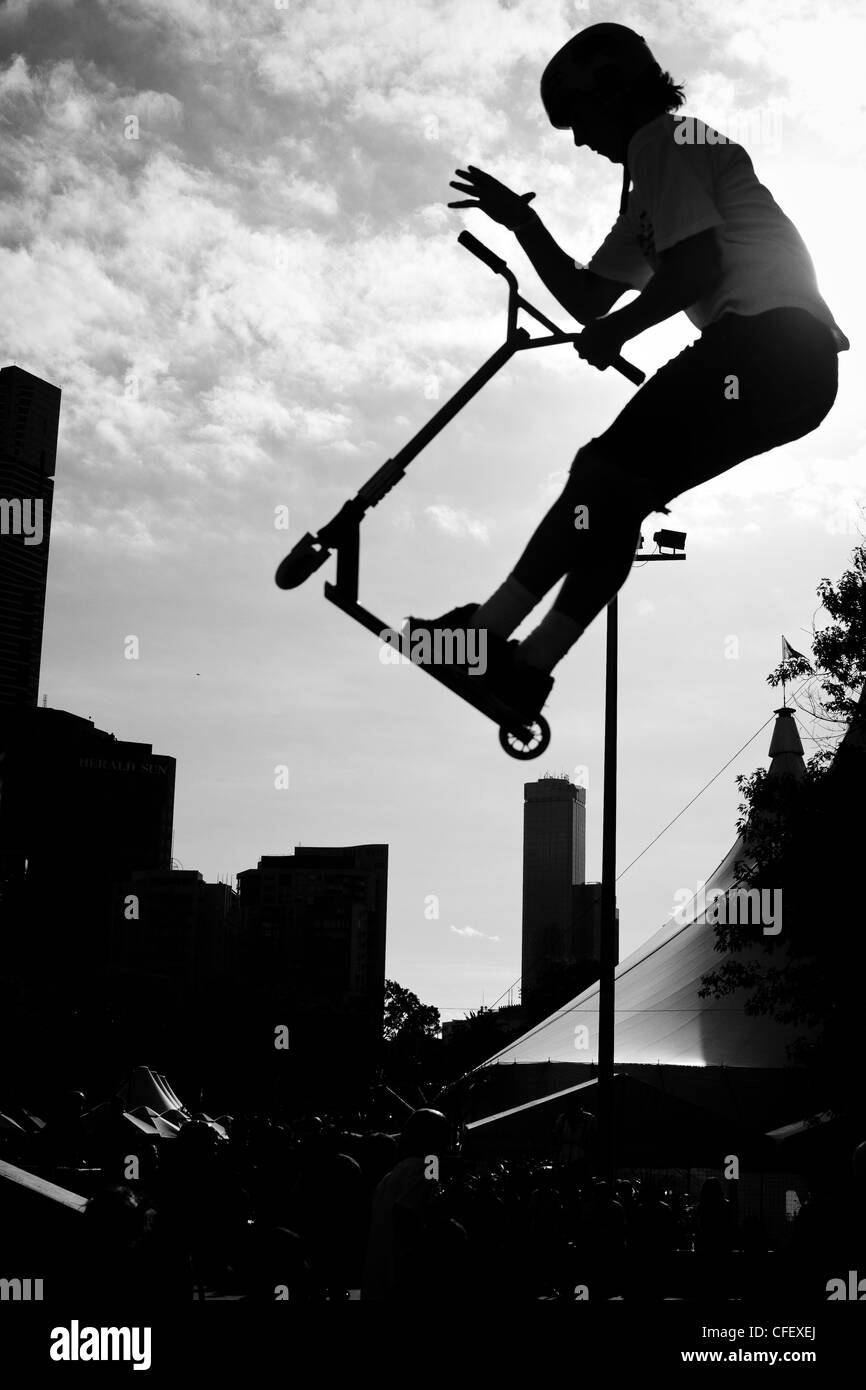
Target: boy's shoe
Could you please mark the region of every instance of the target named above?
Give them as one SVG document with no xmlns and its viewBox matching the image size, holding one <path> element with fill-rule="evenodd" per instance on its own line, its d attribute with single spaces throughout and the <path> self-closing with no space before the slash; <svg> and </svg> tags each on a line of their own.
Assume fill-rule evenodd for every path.
<svg viewBox="0 0 866 1390">
<path fill-rule="evenodd" d="M 452 669 L 478 683 L 478 688 L 487 690 L 526 720 L 533 720 L 540 712 L 554 684 L 553 676 L 521 660 L 518 655 L 519 643 L 488 632 L 486 636 L 487 667 L 483 675 L 474 673 L 474 668 L 467 663 L 453 664 Z M 456 631 L 473 629 L 473 617 L 480 605 L 470 604 L 452 610 L 432 620 L 408 617 L 402 633 L 411 644 L 412 634 L 420 631 L 432 635 L 436 629 Z"/>
<path fill-rule="evenodd" d="M 523 718 L 530 722 L 539 715 L 553 687 L 554 679 L 551 674 L 533 666 L 519 658 L 515 652 L 512 656 L 510 668 L 503 676 L 501 683 L 501 698 Z"/>
<path fill-rule="evenodd" d="M 435 629 L 445 629 L 458 630 L 472 627 L 471 619 L 481 605 L 473 603 L 453 609 L 437 618 L 431 619 L 408 617 L 402 631 L 410 636 L 416 631 L 431 632 Z"/>
<path fill-rule="evenodd" d="M 473 620 L 480 604 L 469 604 L 452 609 L 435 619 L 408 617 L 401 634 L 410 647 L 415 634 L 419 632 L 430 636 L 433 641 L 430 662 L 418 661 L 419 665 L 434 664 L 436 655 L 435 632 L 447 630 L 452 632 L 476 630 Z M 469 676 L 475 681 L 480 681 L 509 664 L 511 659 L 510 648 L 518 645 L 485 630 L 483 650 L 475 649 L 476 656 L 483 656 L 486 661 L 486 668 L 483 674 L 476 674 L 476 663 L 467 661 L 448 663 L 451 669 L 462 675 Z M 466 642 L 465 655 L 469 650 L 469 641 Z"/>
</svg>

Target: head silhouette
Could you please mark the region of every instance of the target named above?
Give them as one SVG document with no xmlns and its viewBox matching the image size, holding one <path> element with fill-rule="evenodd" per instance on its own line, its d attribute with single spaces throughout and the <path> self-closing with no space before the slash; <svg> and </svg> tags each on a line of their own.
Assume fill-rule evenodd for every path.
<svg viewBox="0 0 866 1390">
<path fill-rule="evenodd" d="M 418 1109 L 408 1118 L 401 1135 L 399 1147 L 400 1158 L 406 1158 L 412 1156 L 443 1155 L 448 1151 L 450 1140 L 450 1123 L 442 1112 L 432 1109 Z"/>
<path fill-rule="evenodd" d="M 576 146 L 587 146 L 615 162 L 624 162 L 629 139 L 637 128 L 651 118 L 682 103 L 682 92 L 662 70 L 642 36 L 622 25 L 602 23 L 588 27 L 568 41 L 550 60 L 541 78 L 541 98 L 550 122 L 555 128 L 572 131 Z"/>
</svg>

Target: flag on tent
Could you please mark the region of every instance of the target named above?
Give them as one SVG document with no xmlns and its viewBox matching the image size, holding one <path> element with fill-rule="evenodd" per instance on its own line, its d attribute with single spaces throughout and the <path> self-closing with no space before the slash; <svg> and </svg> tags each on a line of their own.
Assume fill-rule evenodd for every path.
<svg viewBox="0 0 866 1390">
<path fill-rule="evenodd" d="M 782 657 L 783 661 L 789 660 L 797 658 L 808 661 L 804 656 L 793 648 L 788 642 L 786 638 L 782 634 Z"/>
</svg>

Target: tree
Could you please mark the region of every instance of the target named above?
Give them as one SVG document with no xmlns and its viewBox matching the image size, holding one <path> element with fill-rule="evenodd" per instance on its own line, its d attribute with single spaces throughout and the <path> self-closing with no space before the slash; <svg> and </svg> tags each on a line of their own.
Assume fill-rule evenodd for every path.
<svg viewBox="0 0 866 1390">
<path fill-rule="evenodd" d="M 418 1086 L 431 1078 L 438 1069 L 438 1059 L 442 1046 L 439 1036 L 439 1011 L 434 1007 L 424 1005 L 414 993 L 391 980 L 385 980 L 383 1077 L 397 1088 Z"/>
<path fill-rule="evenodd" d="M 736 780 L 742 795 L 737 826 L 748 852 L 737 868 L 743 887 L 782 889 L 783 929 L 778 937 L 764 936 L 761 927 L 721 921 L 715 926 L 716 948 L 724 959 L 702 979 L 701 997 L 721 998 L 740 988 L 747 990 L 746 1013 L 770 1016 L 798 1030 L 791 1058 L 815 1069 L 837 1105 L 845 1106 L 857 1081 L 861 1042 L 866 938 L 859 866 L 862 856 L 863 797 L 866 786 L 866 546 L 855 550 L 853 568 L 834 586 L 824 578 L 817 589 L 832 622 L 813 637 L 814 668 L 800 656 L 783 662 L 767 679 L 772 687 L 810 673 L 812 712 L 819 724 L 849 725 L 845 743 L 837 750 L 824 746 L 807 761 L 805 778 L 769 777 L 764 768 Z"/>
<path fill-rule="evenodd" d="M 470 1010 L 452 1038 L 443 1049 L 443 1071 L 449 1081 L 453 1081 L 483 1064 L 527 1029 L 526 1015 L 521 1010 L 515 1019 L 512 1010 L 505 1010 L 505 1017 L 499 1010 L 482 1007 L 477 1010 Z"/>
<path fill-rule="evenodd" d="M 395 981 L 385 979 L 384 1026 L 383 1033 L 386 1043 L 408 1043 L 425 1038 L 437 1038 L 440 1030 L 440 1013 L 435 1007 L 423 1005 L 417 995 Z"/>
<path fill-rule="evenodd" d="M 809 707 L 797 706 L 801 713 L 811 716 L 819 743 L 822 725 L 844 726 L 866 713 L 864 690 L 866 683 L 866 546 L 860 544 L 853 552 L 851 569 L 845 572 L 835 586 L 828 578 L 822 578 L 817 589 L 824 610 L 830 620 L 819 631 L 813 626 L 812 643 L 815 667 L 804 658 L 797 657 L 782 662 L 766 679 L 773 688 L 803 676 L 814 676 L 814 680 L 806 682 L 805 698 Z"/>
</svg>

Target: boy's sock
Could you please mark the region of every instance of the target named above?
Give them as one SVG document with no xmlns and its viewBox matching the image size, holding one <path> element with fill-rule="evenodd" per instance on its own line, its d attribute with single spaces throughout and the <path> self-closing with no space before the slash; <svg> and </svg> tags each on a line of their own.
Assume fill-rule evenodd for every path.
<svg viewBox="0 0 866 1390">
<path fill-rule="evenodd" d="M 471 621 L 474 627 L 483 628 L 497 636 L 508 638 L 512 633 L 539 602 L 539 597 L 528 590 L 511 575 L 477 611 Z"/>
<path fill-rule="evenodd" d="M 517 655 L 519 659 L 547 673 L 564 657 L 585 630 L 578 622 L 554 608 L 544 618 L 539 626 L 518 646 Z"/>
</svg>

